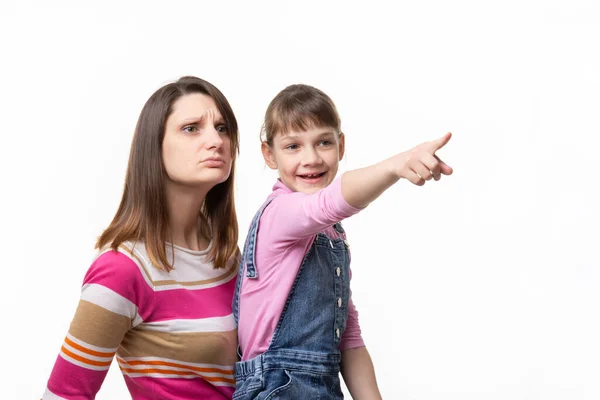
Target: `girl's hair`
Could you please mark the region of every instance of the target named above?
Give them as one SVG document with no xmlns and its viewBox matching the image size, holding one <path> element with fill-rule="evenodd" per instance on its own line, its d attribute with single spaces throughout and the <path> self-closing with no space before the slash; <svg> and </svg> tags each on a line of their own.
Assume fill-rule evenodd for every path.
<svg viewBox="0 0 600 400">
<path fill-rule="evenodd" d="M 337 133 L 341 135 L 341 121 L 335 105 L 329 96 L 322 91 L 312 86 L 301 84 L 295 84 L 287 87 L 277 94 L 270 103 L 265 114 L 265 119 L 261 134 L 261 140 L 272 146 L 273 138 L 278 134 L 283 134 L 293 131 L 304 131 L 313 127 L 333 127 Z"/>
<path fill-rule="evenodd" d="M 166 122 L 173 110 L 173 104 L 183 96 L 195 93 L 205 94 L 213 99 L 226 124 L 231 141 L 232 161 L 231 173 L 226 181 L 215 186 L 207 194 L 199 216 L 199 223 L 201 234 L 213 240 L 207 258 L 213 263 L 215 268 L 225 268 L 231 260 L 236 262 L 239 257 L 238 242 L 238 227 L 234 201 L 234 174 L 236 157 L 239 151 L 238 125 L 234 114 L 229 103 L 223 94 L 209 82 L 193 76 L 185 76 L 158 89 L 148 100 L 141 111 L 136 127 L 131 147 L 122 199 L 118 210 L 111 223 L 98 239 L 96 248 L 101 249 L 109 245 L 114 251 L 125 241 L 141 241 L 145 244 L 150 260 L 157 268 L 169 271 L 174 268 L 167 258 L 166 243 L 170 242 L 169 219 L 166 206 L 165 183 L 167 177 L 163 162 L 162 149 Z"/>
</svg>

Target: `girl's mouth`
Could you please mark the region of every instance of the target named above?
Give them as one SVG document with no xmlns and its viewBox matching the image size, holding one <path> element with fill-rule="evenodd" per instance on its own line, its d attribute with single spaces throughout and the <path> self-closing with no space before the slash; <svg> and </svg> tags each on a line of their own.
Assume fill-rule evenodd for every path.
<svg viewBox="0 0 600 400">
<path fill-rule="evenodd" d="M 324 172 L 320 173 L 316 173 L 310 174 L 299 175 L 300 177 L 305 178 L 311 179 L 312 178 L 317 178 L 322 176 L 326 173 Z"/>
<path fill-rule="evenodd" d="M 323 173 L 316 173 L 310 174 L 298 175 L 301 179 L 309 183 L 316 183 L 324 176 L 326 172 L 321 172 Z"/>
</svg>

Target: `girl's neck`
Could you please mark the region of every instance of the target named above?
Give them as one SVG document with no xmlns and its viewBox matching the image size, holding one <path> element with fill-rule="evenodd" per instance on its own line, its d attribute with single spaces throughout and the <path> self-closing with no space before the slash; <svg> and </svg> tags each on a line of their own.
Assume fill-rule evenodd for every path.
<svg viewBox="0 0 600 400">
<path fill-rule="evenodd" d="M 201 236 L 199 221 L 200 212 L 208 191 L 201 187 L 193 187 L 182 185 L 169 181 L 166 186 L 165 193 L 169 223 L 170 242 L 175 245 L 192 250 L 205 250 L 208 246 L 209 242 L 209 238 Z"/>
</svg>

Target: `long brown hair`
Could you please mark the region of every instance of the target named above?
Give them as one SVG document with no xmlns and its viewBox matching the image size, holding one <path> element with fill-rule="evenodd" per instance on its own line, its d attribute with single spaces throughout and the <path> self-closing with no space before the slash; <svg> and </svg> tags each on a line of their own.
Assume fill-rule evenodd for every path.
<svg viewBox="0 0 600 400">
<path fill-rule="evenodd" d="M 201 93 L 207 95 L 213 99 L 226 124 L 231 141 L 232 161 L 231 173 L 226 181 L 215 186 L 207 194 L 199 216 L 199 224 L 202 234 L 212 239 L 212 243 L 207 258 L 213 262 L 215 268 L 225 268 L 231 261 L 237 262 L 239 257 L 238 242 L 238 227 L 234 201 L 234 174 L 236 157 L 239 151 L 239 142 L 237 121 L 229 103 L 223 94 L 211 83 L 196 77 L 186 76 L 159 89 L 148 99 L 140 114 L 133 137 L 121 203 L 111 223 L 98 239 L 96 248 L 101 249 L 107 246 L 115 250 L 125 241 L 143 242 L 151 261 L 157 268 L 169 271 L 173 269 L 172 263 L 167 259 L 166 246 L 169 236 L 169 217 L 166 206 L 166 196 L 164 192 L 166 176 L 162 155 L 162 143 L 164 138 L 166 121 L 172 112 L 173 104 L 182 96 L 194 93 Z"/>
</svg>

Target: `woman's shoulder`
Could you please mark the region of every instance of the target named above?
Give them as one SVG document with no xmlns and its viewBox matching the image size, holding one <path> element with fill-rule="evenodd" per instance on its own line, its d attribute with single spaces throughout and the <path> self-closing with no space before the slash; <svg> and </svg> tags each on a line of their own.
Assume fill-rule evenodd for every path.
<svg viewBox="0 0 600 400">
<path fill-rule="evenodd" d="M 135 253 L 134 248 L 130 243 L 126 242 L 119 246 L 117 250 L 109 248 L 100 250 L 90 267 L 85 278 L 84 283 L 101 283 L 105 285 L 110 284 L 110 286 L 120 286 L 124 284 L 131 285 L 132 281 L 143 280 L 143 269 L 142 262 Z"/>
</svg>

